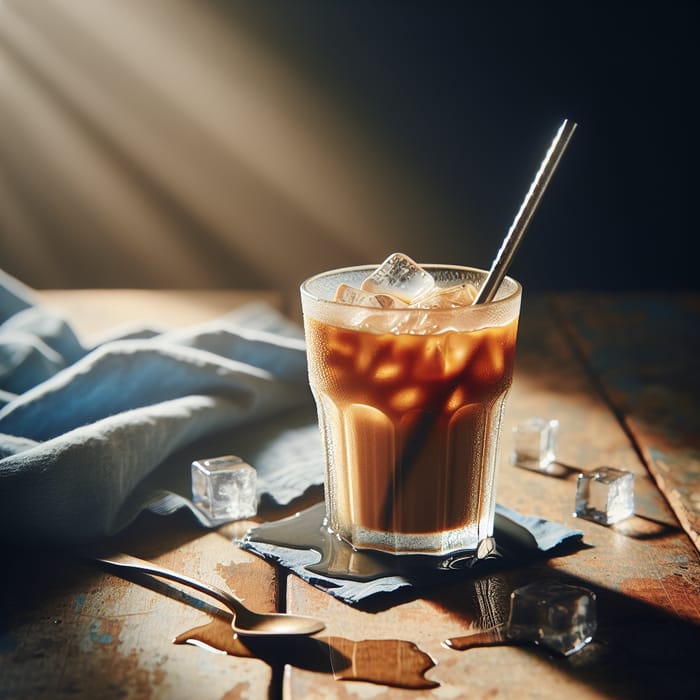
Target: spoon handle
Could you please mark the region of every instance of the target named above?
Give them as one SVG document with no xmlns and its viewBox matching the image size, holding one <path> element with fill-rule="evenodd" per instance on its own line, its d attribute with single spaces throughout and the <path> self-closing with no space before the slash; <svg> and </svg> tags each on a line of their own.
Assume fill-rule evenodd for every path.
<svg viewBox="0 0 700 700">
<path fill-rule="evenodd" d="M 210 584 L 206 584 L 183 574 L 178 573 L 144 560 L 122 553 L 117 553 L 108 557 L 96 556 L 90 556 L 90 559 L 115 567 L 128 569 L 171 580 L 194 589 L 208 595 L 222 603 L 237 614 L 243 612 L 244 606 L 237 599 L 227 592 Z"/>
</svg>

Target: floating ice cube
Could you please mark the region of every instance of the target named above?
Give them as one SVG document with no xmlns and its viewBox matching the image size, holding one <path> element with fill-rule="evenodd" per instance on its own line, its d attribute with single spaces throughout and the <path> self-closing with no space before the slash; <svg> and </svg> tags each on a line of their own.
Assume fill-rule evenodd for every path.
<svg viewBox="0 0 700 700">
<path fill-rule="evenodd" d="M 575 507 L 575 516 L 607 525 L 615 523 L 634 514 L 634 475 L 629 471 L 606 467 L 600 467 L 592 471 L 578 474 Z"/>
<path fill-rule="evenodd" d="M 449 309 L 473 305 L 472 304 L 477 295 L 477 291 L 475 287 L 469 283 L 465 283 L 446 288 L 435 287 L 413 301 L 410 305 L 413 307 L 425 309 Z"/>
<path fill-rule="evenodd" d="M 437 330 L 437 324 L 429 319 L 425 310 L 412 310 L 408 313 L 404 311 L 395 313 L 368 314 L 357 322 L 357 327 L 361 330 L 373 333 L 408 334 L 426 334 Z"/>
<path fill-rule="evenodd" d="M 405 302 L 396 297 L 389 294 L 377 294 L 365 291 L 345 284 L 341 284 L 336 291 L 334 301 L 342 303 L 377 308 L 398 308 L 406 306 Z"/>
<path fill-rule="evenodd" d="M 407 334 L 426 335 L 437 332 L 441 327 L 438 319 L 426 310 L 419 310 L 409 315 L 404 315 L 400 322 L 392 331 L 398 333 Z"/>
<path fill-rule="evenodd" d="M 408 303 L 425 294 L 435 286 L 433 277 L 408 256 L 400 253 L 394 253 L 387 258 L 372 274 L 363 281 L 361 287 L 363 291 L 370 292 L 374 294 L 390 294 Z"/>
<path fill-rule="evenodd" d="M 556 459 L 556 445 L 559 429 L 559 422 L 555 419 L 548 419 L 537 417 L 532 417 L 520 423 L 513 428 L 510 458 L 511 463 L 517 466 L 537 471 L 544 470 Z"/>
<path fill-rule="evenodd" d="M 513 640 L 534 642 L 566 657 L 579 651 L 591 641 L 597 628 L 596 599 L 595 593 L 582 587 L 551 580 L 535 582 L 517 589 L 511 593 L 509 618 L 506 627 L 506 634 L 509 639 Z"/>
<path fill-rule="evenodd" d="M 239 457 L 232 455 L 194 461 L 191 466 L 191 476 L 193 503 L 215 524 L 247 518 L 255 515 L 257 511 L 256 484 L 256 471 Z"/>
</svg>

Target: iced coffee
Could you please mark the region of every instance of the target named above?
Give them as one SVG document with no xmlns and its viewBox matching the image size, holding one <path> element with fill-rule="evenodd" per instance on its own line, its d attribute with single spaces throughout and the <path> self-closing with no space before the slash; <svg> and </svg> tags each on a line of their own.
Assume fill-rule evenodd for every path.
<svg viewBox="0 0 700 700">
<path fill-rule="evenodd" d="M 347 268 L 316 275 L 301 286 L 311 388 L 317 405 L 326 458 L 326 504 L 329 526 L 354 546 L 398 553 L 444 554 L 475 551 L 493 535 L 496 471 L 504 406 L 512 378 L 521 292 L 519 283 L 506 277 L 492 303 L 471 304 L 487 272 L 459 266 L 418 265 L 405 255 L 394 254 L 378 267 Z"/>
</svg>

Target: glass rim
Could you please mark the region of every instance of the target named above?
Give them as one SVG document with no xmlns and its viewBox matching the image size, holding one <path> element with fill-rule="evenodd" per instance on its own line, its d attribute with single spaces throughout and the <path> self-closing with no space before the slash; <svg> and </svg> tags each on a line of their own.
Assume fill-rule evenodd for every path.
<svg viewBox="0 0 700 700">
<path fill-rule="evenodd" d="M 300 286 L 300 293 L 311 301 L 322 304 L 339 305 L 350 308 L 364 309 L 371 308 L 366 305 L 345 303 L 324 298 L 313 293 L 308 289 L 308 285 L 316 281 L 329 276 L 363 271 L 370 272 L 377 269 L 379 265 L 364 264 L 327 270 L 313 275 L 305 279 Z M 469 309 L 475 310 L 489 308 L 510 303 L 522 294 L 522 286 L 514 277 L 506 276 L 501 283 L 501 285 L 507 281 L 515 285 L 514 289 L 505 295 L 481 304 L 448 308 L 430 309 L 431 313 L 444 313 L 451 314 Z M 433 269 L 475 272 L 487 275 L 488 270 L 471 266 L 452 264 L 428 263 L 419 263 L 421 268 L 427 271 Z M 398 308 L 372 308 L 373 313 L 391 313 L 416 311 L 417 307 L 408 307 Z"/>
</svg>

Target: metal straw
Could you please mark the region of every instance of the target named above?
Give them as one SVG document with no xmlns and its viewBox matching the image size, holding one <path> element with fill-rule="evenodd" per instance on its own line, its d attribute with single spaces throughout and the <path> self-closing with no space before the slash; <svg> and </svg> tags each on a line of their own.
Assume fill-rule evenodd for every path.
<svg viewBox="0 0 700 700">
<path fill-rule="evenodd" d="M 529 224 L 559 162 L 576 128 L 577 124 L 565 119 L 558 130 L 514 220 L 484 282 L 481 286 L 473 303 L 478 304 L 488 302 L 492 300 L 502 281 Z"/>
</svg>

